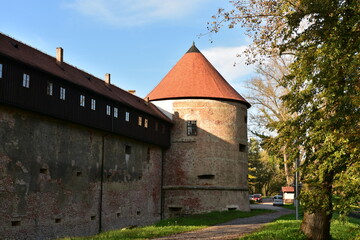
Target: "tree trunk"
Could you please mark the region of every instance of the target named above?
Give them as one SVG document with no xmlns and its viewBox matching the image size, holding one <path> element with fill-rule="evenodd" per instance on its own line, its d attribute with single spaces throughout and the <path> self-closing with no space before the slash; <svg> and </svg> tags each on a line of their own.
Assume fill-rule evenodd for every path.
<svg viewBox="0 0 360 240">
<path fill-rule="evenodd" d="M 304 213 L 304 217 L 301 225 L 301 229 L 308 239 L 313 240 L 327 240 L 331 239 L 330 232 L 330 226 L 331 214 L 326 214 L 326 211 L 317 211 L 319 212 L 311 213 Z"/>
<path fill-rule="evenodd" d="M 311 240 L 327 240 L 331 239 L 330 230 L 330 224 L 332 216 L 332 184 L 333 175 L 329 173 L 328 178 L 329 182 L 326 181 L 319 185 L 314 184 L 310 186 L 304 183 L 302 193 L 307 200 L 306 202 L 309 204 L 304 211 L 304 215 L 302 223 L 300 228 L 307 238 Z"/>
<path fill-rule="evenodd" d="M 285 173 L 286 181 L 287 186 L 290 186 L 292 183 L 292 178 L 290 176 L 287 160 L 286 147 L 283 148 L 283 153 L 284 169 Z"/>
</svg>

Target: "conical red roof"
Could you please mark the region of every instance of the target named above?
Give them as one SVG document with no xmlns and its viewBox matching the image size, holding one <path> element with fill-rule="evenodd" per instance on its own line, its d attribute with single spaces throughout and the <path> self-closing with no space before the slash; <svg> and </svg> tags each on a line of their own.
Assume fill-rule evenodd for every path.
<svg viewBox="0 0 360 240">
<path fill-rule="evenodd" d="M 177 63 L 162 80 L 147 96 L 150 101 L 170 99 L 193 98 L 201 98 L 222 99 L 243 102 L 247 107 L 251 106 L 220 74 L 197 48 L 194 44 L 188 51 Z"/>
</svg>

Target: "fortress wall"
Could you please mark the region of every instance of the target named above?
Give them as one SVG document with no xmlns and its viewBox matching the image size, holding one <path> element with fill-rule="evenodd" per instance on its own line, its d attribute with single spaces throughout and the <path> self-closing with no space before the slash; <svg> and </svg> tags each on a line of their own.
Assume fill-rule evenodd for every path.
<svg viewBox="0 0 360 240">
<path fill-rule="evenodd" d="M 160 210 L 161 160 L 162 150 L 158 147 L 119 136 L 88 128 L 10 107 L 0 104 L 0 239 L 50 239 L 67 236 L 88 235 L 98 233 L 100 229 L 105 230 L 119 228 L 131 225 L 142 225 L 151 223 L 160 219 Z"/>
</svg>

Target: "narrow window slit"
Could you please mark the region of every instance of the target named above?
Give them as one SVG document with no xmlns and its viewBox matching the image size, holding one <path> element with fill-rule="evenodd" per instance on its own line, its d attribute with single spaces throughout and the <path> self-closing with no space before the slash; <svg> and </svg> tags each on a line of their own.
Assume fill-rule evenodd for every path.
<svg viewBox="0 0 360 240">
<path fill-rule="evenodd" d="M 21 221 L 17 220 L 13 221 L 11 221 L 11 226 L 20 226 L 21 225 Z"/>
<path fill-rule="evenodd" d="M 211 174 L 205 174 L 203 175 L 198 175 L 198 179 L 214 179 L 215 177 L 215 175 Z"/>
<path fill-rule="evenodd" d="M 173 212 L 177 212 L 181 211 L 182 207 L 178 207 L 172 206 L 174 207 L 169 207 L 169 210 Z"/>
</svg>

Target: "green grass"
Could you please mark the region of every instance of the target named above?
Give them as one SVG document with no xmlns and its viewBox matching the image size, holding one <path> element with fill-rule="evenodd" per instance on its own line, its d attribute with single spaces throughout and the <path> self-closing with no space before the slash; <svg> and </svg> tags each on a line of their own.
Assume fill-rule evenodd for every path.
<svg viewBox="0 0 360 240">
<path fill-rule="evenodd" d="M 290 214 L 281 217 L 274 222 L 267 224 L 259 231 L 248 235 L 239 239 L 244 240 L 305 240 L 306 238 L 304 234 L 299 230 L 300 228 L 301 220 L 295 220 L 295 214 Z M 334 213 L 334 218 L 331 223 L 331 235 L 333 240 L 360 240 L 360 219 L 354 218 L 348 218 L 348 220 L 344 222 L 337 220 L 338 216 Z M 294 209 L 294 207 L 289 205 L 283 207 Z M 299 215 L 302 218 L 302 212 L 300 208 Z"/>
<path fill-rule="evenodd" d="M 257 209 L 250 212 L 231 211 L 221 212 L 213 212 L 205 214 L 201 214 L 188 216 L 163 220 L 159 222 L 154 225 L 149 226 L 130 229 L 126 229 L 110 231 L 99 234 L 94 236 L 86 237 L 63 238 L 62 240 L 87 240 L 91 239 L 122 240 L 140 240 L 158 237 L 167 236 L 173 234 L 201 229 L 206 227 L 220 223 L 226 222 L 238 218 L 243 218 L 261 214 L 270 212 L 274 211 L 267 210 L 263 210 Z"/>
<path fill-rule="evenodd" d="M 93 236 L 87 237 L 83 237 L 65 238 L 62 240 L 86 240 L 93 239 L 119 240 L 119 239 L 124 240 L 142 240 L 156 237 L 160 237 L 182 232 L 195 230 L 203 227 L 199 226 L 168 226 L 162 227 L 150 226 L 146 226 L 148 227 L 143 227 L 131 229 L 127 229 L 110 231 L 106 232 Z"/>
<path fill-rule="evenodd" d="M 238 218 L 243 218 L 265 213 L 275 212 L 271 210 L 258 209 L 254 209 L 249 212 L 234 211 L 214 212 L 207 213 L 175 218 L 163 220 L 154 225 L 159 226 L 179 225 L 182 226 L 211 226 L 216 224 L 226 222 Z"/>
</svg>

